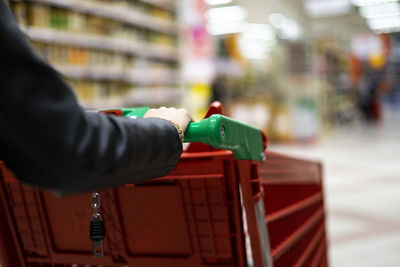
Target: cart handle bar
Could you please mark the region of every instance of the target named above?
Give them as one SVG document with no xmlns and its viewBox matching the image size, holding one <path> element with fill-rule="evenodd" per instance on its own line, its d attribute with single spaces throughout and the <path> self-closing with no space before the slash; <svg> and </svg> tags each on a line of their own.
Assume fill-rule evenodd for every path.
<svg viewBox="0 0 400 267">
<path fill-rule="evenodd" d="M 257 128 L 219 114 L 215 114 L 198 122 L 191 122 L 186 129 L 184 136 L 184 142 L 199 142 L 220 149 L 228 150 L 232 151 L 236 159 L 253 160 L 262 162 L 265 158 L 263 148 L 261 131 Z M 143 117 L 149 108 L 147 107 L 141 107 L 139 108 L 132 108 L 112 109 L 102 110 L 103 113 L 111 113 L 115 115 L 136 118 Z"/>
</svg>

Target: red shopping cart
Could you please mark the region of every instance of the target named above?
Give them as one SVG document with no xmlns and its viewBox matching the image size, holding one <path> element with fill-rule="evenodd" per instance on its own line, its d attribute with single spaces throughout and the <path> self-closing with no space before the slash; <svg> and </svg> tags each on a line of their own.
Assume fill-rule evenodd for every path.
<svg viewBox="0 0 400 267">
<path fill-rule="evenodd" d="M 221 113 L 221 105 L 214 102 L 207 115 L 208 119 L 194 125 L 185 138 L 186 141 L 200 141 L 204 143 L 191 143 L 182 155 L 178 165 L 170 175 L 134 186 L 130 185 L 101 192 L 103 203 L 102 214 L 107 230 L 105 241 L 105 256 L 99 259 L 93 259 L 88 225 L 93 211 L 88 203 L 89 194 L 83 194 L 59 198 L 48 192 L 34 189 L 21 185 L 2 162 L 0 165 L 0 262 L 2 267 L 27 266 L 31 267 L 130 266 L 134 267 L 225 266 L 327 266 L 327 248 L 326 244 L 321 167 L 319 163 L 295 159 L 270 152 L 264 152 L 263 135 L 252 127 L 243 131 L 237 127 L 246 126 L 216 113 Z M 115 115 L 132 115 L 132 109 L 114 109 L 106 111 Z M 136 110 L 136 116 L 144 110 Z M 210 131 L 215 134 L 207 137 Z"/>
</svg>

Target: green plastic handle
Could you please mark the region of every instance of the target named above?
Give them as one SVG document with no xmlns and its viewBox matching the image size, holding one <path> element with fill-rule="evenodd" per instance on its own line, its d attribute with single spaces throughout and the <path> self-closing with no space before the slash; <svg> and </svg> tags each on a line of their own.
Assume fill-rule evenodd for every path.
<svg viewBox="0 0 400 267">
<path fill-rule="evenodd" d="M 184 136 L 184 142 L 200 142 L 204 144 L 210 145 L 216 148 L 232 151 L 236 159 L 252 160 L 264 162 L 264 154 L 262 140 L 262 135 L 259 129 L 250 125 L 243 123 L 219 114 L 215 114 L 199 122 L 193 122 L 189 124 Z M 104 110 L 105 111 L 113 111 L 118 110 L 122 116 L 126 116 L 134 118 L 143 117 L 149 108 L 147 107 L 141 107 L 137 108 L 124 108 Z"/>
<path fill-rule="evenodd" d="M 215 114 L 199 122 L 190 123 L 185 133 L 184 140 L 186 142 L 200 142 L 220 149 L 231 150 L 237 159 L 264 161 L 264 154 L 262 140 L 262 135 L 259 129 L 250 125 L 245 124 L 219 114 Z"/>
</svg>

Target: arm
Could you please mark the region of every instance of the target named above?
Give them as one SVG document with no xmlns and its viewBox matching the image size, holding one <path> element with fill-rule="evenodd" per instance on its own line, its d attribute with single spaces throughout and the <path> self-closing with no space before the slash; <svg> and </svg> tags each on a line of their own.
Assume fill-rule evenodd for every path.
<svg viewBox="0 0 400 267">
<path fill-rule="evenodd" d="M 40 59 L 25 41 L 4 1 L 0 0 L 0 157 L 22 182 L 44 189 L 49 189 L 62 194 L 83 192 L 133 183 L 143 182 L 148 179 L 166 175 L 175 167 L 182 151 L 182 146 L 175 127 L 168 121 L 157 118 L 138 119 L 134 120 L 109 116 L 95 113 L 87 113 L 79 106 L 73 93 L 54 70 Z"/>
</svg>

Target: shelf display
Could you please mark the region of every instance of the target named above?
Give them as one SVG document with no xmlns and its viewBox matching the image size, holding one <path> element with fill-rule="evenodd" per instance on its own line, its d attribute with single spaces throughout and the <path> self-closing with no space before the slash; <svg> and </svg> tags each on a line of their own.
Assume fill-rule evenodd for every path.
<svg viewBox="0 0 400 267">
<path fill-rule="evenodd" d="M 132 95 L 131 91 L 140 88 L 144 90 L 149 89 L 147 105 L 158 104 L 169 104 L 171 100 L 167 98 L 164 102 L 151 103 L 153 88 L 177 88 L 180 82 L 179 71 L 178 25 L 174 2 L 170 0 L 71 0 L 38 0 L 20 1 L 14 0 L 9 2 L 21 28 L 41 56 L 65 77 L 75 90 L 81 103 L 87 107 L 94 108 L 103 108 L 108 106 L 107 99 L 112 98 L 111 102 L 121 106 Z M 181 91 L 176 89 L 176 94 Z"/>
<path fill-rule="evenodd" d="M 322 39 L 315 42 L 314 53 L 315 55 L 314 70 L 315 75 L 318 80 L 319 93 L 319 114 L 321 118 L 321 123 L 325 130 L 327 130 L 335 126 L 356 122 L 358 118 L 357 103 L 357 87 L 352 86 L 350 74 L 351 58 L 346 45 L 335 41 L 331 39 Z"/>
</svg>

